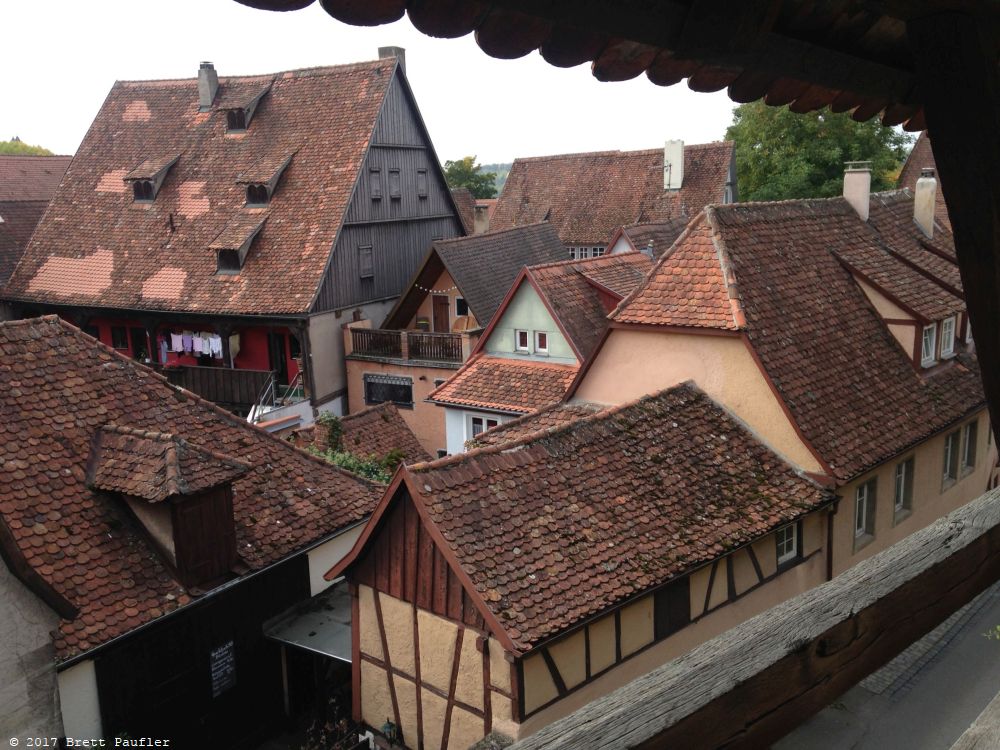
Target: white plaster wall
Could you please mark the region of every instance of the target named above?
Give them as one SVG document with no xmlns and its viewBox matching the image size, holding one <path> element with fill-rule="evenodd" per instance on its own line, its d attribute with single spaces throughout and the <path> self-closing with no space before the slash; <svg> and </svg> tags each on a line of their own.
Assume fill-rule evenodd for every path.
<svg viewBox="0 0 1000 750">
<path fill-rule="evenodd" d="M 0 642 L 0 743 L 12 737 L 45 736 L 60 736 L 62 732 L 54 665 L 54 649 L 49 632 L 58 627 L 59 617 L 26 587 L 0 562 Z"/>
<path fill-rule="evenodd" d="M 445 414 L 447 450 L 449 454 L 455 455 L 465 451 L 464 445 L 465 437 L 464 412 L 458 409 L 444 408 Z"/>
<path fill-rule="evenodd" d="M 608 252 L 608 254 L 618 254 L 635 251 L 628 239 L 622 234 Z"/>
<path fill-rule="evenodd" d="M 307 552 L 310 587 L 310 596 L 315 596 L 333 584 L 322 577 L 349 552 L 365 527 L 363 522 Z"/>
<path fill-rule="evenodd" d="M 66 736 L 76 739 L 99 738 L 103 737 L 103 730 L 100 715 L 100 708 L 95 668 L 92 660 L 84 660 L 58 673 L 58 681 L 63 727 Z"/>
</svg>

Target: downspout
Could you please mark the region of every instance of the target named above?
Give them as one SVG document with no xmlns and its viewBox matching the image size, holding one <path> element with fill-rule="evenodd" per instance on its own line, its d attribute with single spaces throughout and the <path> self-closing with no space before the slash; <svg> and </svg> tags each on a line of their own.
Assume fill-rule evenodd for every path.
<svg viewBox="0 0 1000 750">
<path fill-rule="evenodd" d="M 832 580 L 833 576 L 833 523 L 841 498 L 838 496 L 835 502 L 829 506 L 827 517 L 826 563 L 827 570 L 826 579 L 828 581 Z"/>
</svg>

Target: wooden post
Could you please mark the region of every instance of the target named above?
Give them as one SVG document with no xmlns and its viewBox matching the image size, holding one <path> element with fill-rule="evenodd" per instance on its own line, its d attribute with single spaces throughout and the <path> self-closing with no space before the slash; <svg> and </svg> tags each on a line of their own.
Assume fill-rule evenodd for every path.
<svg viewBox="0 0 1000 750">
<path fill-rule="evenodd" d="M 1000 236 L 1000 96 L 997 58 L 987 37 L 993 29 L 991 24 L 968 13 L 951 12 L 931 15 L 909 21 L 907 27 L 920 92 L 937 165 L 952 224 L 965 295 L 995 436 L 1000 420 Z"/>
</svg>

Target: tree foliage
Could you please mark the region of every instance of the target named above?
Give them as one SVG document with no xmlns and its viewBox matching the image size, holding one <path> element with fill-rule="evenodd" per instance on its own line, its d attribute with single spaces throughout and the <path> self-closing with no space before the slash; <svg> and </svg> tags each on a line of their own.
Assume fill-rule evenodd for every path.
<svg viewBox="0 0 1000 750">
<path fill-rule="evenodd" d="M 51 151 L 40 146 L 26 144 L 15 137 L 14 139 L 7 141 L 0 141 L 0 155 L 21 155 L 44 156 L 50 156 L 54 154 Z"/>
<path fill-rule="evenodd" d="M 842 193 L 844 161 L 872 161 L 872 191 L 894 188 L 894 179 L 906 154 L 910 136 L 896 129 L 883 126 L 875 119 L 860 123 L 852 120 L 849 113 L 833 113 L 827 109 L 806 114 L 795 114 L 786 107 L 771 107 L 760 101 L 736 106 L 733 121 L 725 136 L 736 143 L 737 180 L 740 200 L 773 200 L 836 196 Z"/>
<path fill-rule="evenodd" d="M 492 198 L 496 196 L 495 173 L 482 171 L 482 166 L 476 163 L 476 156 L 468 156 L 456 161 L 447 160 L 444 164 L 444 174 L 450 188 L 467 188 L 475 198 Z"/>
</svg>

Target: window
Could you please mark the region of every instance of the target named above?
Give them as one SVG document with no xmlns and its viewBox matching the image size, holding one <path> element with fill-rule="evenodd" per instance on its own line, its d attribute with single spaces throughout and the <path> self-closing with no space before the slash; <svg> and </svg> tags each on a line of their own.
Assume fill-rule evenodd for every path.
<svg viewBox="0 0 1000 750">
<path fill-rule="evenodd" d="M 227 112 L 227 132 L 242 131 L 246 131 L 246 111 L 243 109 L 232 109 Z"/>
<path fill-rule="evenodd" d="M 127 350 L 128 348 L 128 340 L 126 328 L 121 326 L 112 326 L 111 329 L 112 346 L 114 349 Z"/>
<path fill-rule="evenodd" d="M 373 253 L 373 247 L 369 245 L 367 246 L 359 246 L 358 250 L 359 274 L 360 278 L 374 278 Z"/>
<path fill-rule="evenodd" d="M 592 257 L 596 258 L 601 257 L 605 254 L 605 247 L 592 247 Z"/>
<path fill-rule="evenodd" d="M 547 338 L 547 332 L 537 331 L 535 333 L 535 353 L 548 353 Z"/>
<path fill-rule="evenodd" d="M 656 591 L 653 596 L 654 620 L 654 639 L 659 640 L 670 635 L 690 623 L 690 601 L 689 578 L 685 576 L 664 586 Z"/>
<path fill-rule="evenodd" d="M 469 420 L 469 437 L 473 438 L 485 431 L 499 425 L 499 419 L 480 416 L 470 415 Z"/>
<path fill-rule="evenodd" d="M 269 192 L 267 186 L 263 184 L 248 184 L 246 190 L 246 206 L 260 206 L 269 204 Z"/>
<path fill-rule="evenodd" d="M 978 420 L 974 420 L 963 427 L 963 442 L 961 467 L 963 475 L 969 472 L 975 467 L 976 459 L 976 445 L 978 433 L 977 424 Z"/>
<path fill-rule="evenodd" d="M 935 349 L 936 343 L 936 324 L 932 324 L 924 327 L 922 337 L 921 362 L 922 366 L 926 367 L 932 365 L 936 360 L 936 353 Z"/>
<path fill-rule="evenodd" d="M 382 191 L 381 170 L 378 168 L 372 168 L 370 171 L 370 187 L 372 200 L 382 200 Z"/>
<path fill-rule="evenodd" d="M 942 321 L 941 332 L 941 344 L 940 349 L 942 357 L 949 357 L 954 355 L 955 343 L 955 331 L 956 319 L 952 317 Z"/>
<path fill-rule="evenodd" d="M 874 529 L 876 498 L 876 480 L 872 479 L 858 487 L 856 491 L 855 538 L 874 535 Z"/>
<path fill-rule="evenodd" d="M 238 274 L 241 269 L 240 260 L 238 251 L 230 249 L 223 249 L 218 251 L 217 262 L 217 273 L 222 274 Z"/>
<path fill-rule="evenodd" d="M 946 487 L 957 480 L 959 452 L 960 434 L 958 430 L 946 435 L 944 445 L 943 470 L 943 483 Z"/>
<path fill-rule="evenodd" d="M 389 169 L 389 176 L 388 186 L 389 190 L 389 197 L 393 199 L 399 199 L 401 196 L 401 186 L 400 169 Z"/>
<path fill-rule="evenodd" d="M 152 202 L 154 199 L 154 186 L 152 180 L 133 180 L 133 190 L 134 200 L 140 202 Z"/>
<path fill-rule="evenodd" d="M 894 475 L 894 514 L 898 514 L 911 510 L 914 476 L 914 458 L 910 457 L 896 465 Z"/>
<path fill-rule="evenodd" d="M 515 330 L 515 351 L 529 351 L 529 332 L 526 330 Z"/>
<path fill-rule="evenodd" d="M 364 395 L 365 403 L 369 405 L 387 402 L 392 402 L 400 406 L 412 408 L 413 404 L 412 387 L 412 379 L 407 377 L 376 374 L 365 374 L 363 378 L 364 384 Z"/>
<path fill-rule="evenodd" d="M 427 169 L 418 169 L 416 174 L 417 180 L 417 194 L 419 198 L 426 198 L 428 195 Z"/>
<path fill-rule="evenodd" d="M 779 529 L 775 532 L 777 563 L 780 566 L 793 560 L 799 557 L 798 532 L 798 525 L 793 523 Z"/>
<path fill-rule="evenodd" d="M 456 317 L 465 316 L 469 314 L 469 310 L 468 305 L 465 299 L 461 297 L 456 297 L 455 302 Z"/>
</svg>

